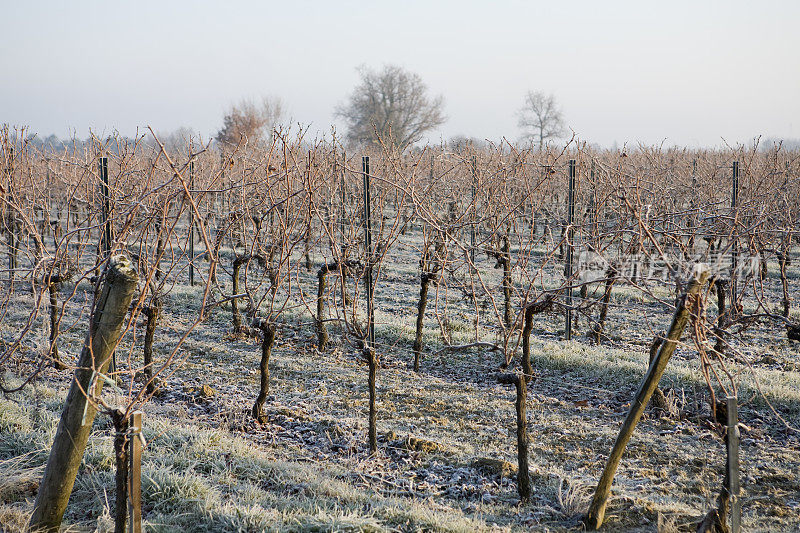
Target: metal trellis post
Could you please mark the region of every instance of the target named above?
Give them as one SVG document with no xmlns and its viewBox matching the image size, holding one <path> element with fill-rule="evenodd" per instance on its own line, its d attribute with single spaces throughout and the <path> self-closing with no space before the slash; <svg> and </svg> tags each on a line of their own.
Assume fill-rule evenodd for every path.
<svg viewBox="0 0 800 533">
<path fill-rule="evenodd" d="M 473 222 L 471 226 L 471 235 L 470 259 L 472 264 L 472 268 L 476 268 L 475 265 L 476 230 L 477 218 L 476 193 L 476 185 L 478 172 L 477 169 L 477 156 L 473 155 L 471 160 L 472 168 L 472 183 L 471 192 L 473 215 Z"/>
<path fill-rule="evenodd" d="M 374 349 L 375 336 L 374 313 L 373 282 L 373 274 L 372 270 L 373 264 L 372 228 L 371 221 L 370 169 L 368 156 L 362 156 L 362 163 L 363 187 L 364 212 L 365 246 L 366 260 L 366 280 L 368 325 L 367 338 L 367 344 L 370 349 Z"/>
<path fill-rule="evenodd" d="M 111 226 L 109 218 L 110 214 L 109 181 L 108 176 L 108 157 L 101 157 L 99 161 L 99 167 L 101 182 L 102 210 L 102 223 L 103 229 L 102 248 L 101 248 L 103 255 L 107 257 L 111 249 Z"/>
<path fill-rule="evenodd" d="M 572 159 L 569 162 L 568 208 L 567 226 L 566 239 L 567 239 L 565 269 L 565 275 L 568 286 L 571 284 L 572 273 L 573 247 L 574 230 L 573 225 L 574 219 L 575 197 L 576 160 Z M 570 308 L 572 305 L 572 290 L 570 287 L 566 293 L 566 297 L 565 301 L 567 308 L 565 318 L 565 340 L 570 340 L 572 336 L 572 311 Z"/>
<path fill-rule="evenodd" d="M 738 244 L 736 235 L 737 231 L 736 226 L 736 213 L 738 205 L 739 187 L 739 162 L 734 160 L 732 168 L 732 187 L 731 208 L 733 220 L 731 254 L 731 298 L 730 298 L 732 310 L 735 314 L 736 306 L 737 284 L 738 252 L 737 248 Z"/>
<path fill-rule="evenodd" d="M 189 211 L 189 278 L 190 286 L 194 286 L 195 282 L 194 269 L 195 254 L 194 245 L 194 212 L 191 208 Z M 194 188 L 194 181 L 195 177 L 194 168 L 194 161 L 190 161 L 189 165 L 190 181 L 189 191 L 190 195 L 193 194 Z"/>
<path fill-rule="evenodd" d="M 346 153 L 343 151 L 343 164 L 342 164 L 340 189 L 341 199 L 340 227 L 341 237 L 341 248 L 343 255 L 346 249 L 346 237 L 345 239 L 346 231 L 346 226 L 347 222 L 346 217 L 346 186 L 347 166 Z"/>
</svg>

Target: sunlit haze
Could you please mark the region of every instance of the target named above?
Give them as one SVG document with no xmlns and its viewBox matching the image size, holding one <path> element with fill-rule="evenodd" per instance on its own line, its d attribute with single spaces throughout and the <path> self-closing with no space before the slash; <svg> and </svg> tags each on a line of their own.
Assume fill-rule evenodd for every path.
<svg viewBox="0 0 800 533">
<path fill-rule="evenodd" d="M 0 123 L 29 126 L 34 133 L 63 137 L 113 133 L 132 135 L 150 125 L 161 133 L 188 126 L 208 138 L 219 129 L 226 106 L 245 97 L 281 96 L 294 122 L 309 128 L 310 136 L 321 135 L 337 122 L 332 111 L 358 82 L 357 65 L 397 64 L 421 76 L 432 94 L 443 94 L 448 122 L 426 138 L 434 143 L 458 135 L 492 139 L 519 139 L 516 113 L 528 89 L 553 93 L 561 106 L 567 124 L 581 139 L 607 146 L 627 143 L 709 146 L 750 142 L 755 137 L 800 138 L 800 1 L 743 2 L 521 2 L 412 1 L 264 2 L 149 1 L 129 2 L 74 1 L 5 2 L 0 19 L 1 56 Z"/>
</svg>

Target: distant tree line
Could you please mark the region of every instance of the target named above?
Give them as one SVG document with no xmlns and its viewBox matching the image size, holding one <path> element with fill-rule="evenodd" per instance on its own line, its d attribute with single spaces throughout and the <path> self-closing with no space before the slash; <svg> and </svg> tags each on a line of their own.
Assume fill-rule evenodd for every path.
<svg viewBox="0 0 800 533">
<path fill-rule="evenodd" d="M 334 116 L 342 120 L 346 126 L 345 139 L 350 146 L 368 147 L 382 145 L 402 152 L 422 140 L 427 133 L 444 124 L 447 118 L 444 112 L 444 96 L 430 95 L 427 86 L 419 75 L 397 65 L 385 65 L 380 69 L 374 70 L 364 66 L 358 67 L 359 81 L 345 101 L 335 108 Z M 258 101 L 248 97 L 228 106 L 224 113 L 221 128 L 214 134 L 213 141 L 229 146 L 254 145 L 271 141 L 276 129 L 289 122 L 285 104 L 280 97 L 268 96 Z M 519 140 L 529 142 L 538 149 L 543 149 L 548 143 L 565 137 L 568 132 L 563 112 L 554 95 L 532 90 L 524 95 L 523 103 L 517 112 L 517 124 L 521 134 Z M 46 137 L 30 135 L 25 140 L 40 150 L 62 151 L 93 142 L 93 136 L 83 140 L 77 138 L 61 139 L 52 134 Z M 159 132 L 159 138 L 168 150 L 179 150 L 193 140 L 202 143 L 202 136 L 191 128 L 182 127 L 170 132 Z M 754 140 L 763 151 L 779 145 L 788 150 L 800 149 L 800 139 L 765 138 Z M 450 149 L 459 150 L 469 146 L 479 148 L 488 145 L 486 140 L 457 134 L 446 143 Z M 153 142 L 152 138 L 131 139 L 116 135 L 108 137 L 110 151 L 120 150 L 119 143 Z"/>
</svg>

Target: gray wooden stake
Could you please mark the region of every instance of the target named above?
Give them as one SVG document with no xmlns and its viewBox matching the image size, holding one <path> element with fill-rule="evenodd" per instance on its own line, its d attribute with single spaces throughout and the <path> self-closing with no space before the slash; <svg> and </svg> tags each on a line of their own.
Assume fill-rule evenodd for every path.
<svg viewBox="0 0 800 533">
<path fill-rule="evenodd" d="M 727 489 L 730 497 L 730 507 L 731 533 L 739 533 L 741 526 L 741 508 L 740 489 L 739 466 L 739 442 L 738 419 L 738 406 L 736 397 L 727 397 L 727 411 L 728 415 L 727 424 L 727 471 L 728 485 Z"/>
<path fill-rule="evenodd" d="M 142 411 L 133 411 L 130 416 L 129 428 L 128 453 L 129 466 L 128 479 L 128 533 L 141 533 L 142 529 L 141 480 L 141 462 L 144 439 L 142 435 Z"/>
<path fill-rule="evenodd" d="M 668 362 L 675 350 L 686 326 L 689 322 L 695 309 L 695 304 L 710 274 L 710 270 L 706 265 L 698 264 L 693 277 L 686 292 L 681 299 L 673 316 L 672 323 L 664 340 L 661 344 L 647 371 L 631 404 L 600 479 L 588 512 L 584 522 L 588 530 L 596 530 L 602 525 L 613 479 L 627 444 L 666 368 Z"/>
<path fill-rule="evenodd" d="M 104 385 L 112 350 L 122 336 L 122 330 L 138 281 L 138 276 L 130 260 L 121 254 L 110 259 L 94 311 L 90 318 L 90 328 L 75 371 L 75 375 L 68 393 L 36 498 L 28 529 L 39 531 L 58 531 L 82 460 L 96 414 L 96 403 L 89 398 L 99 398 Z"/>
</svg>

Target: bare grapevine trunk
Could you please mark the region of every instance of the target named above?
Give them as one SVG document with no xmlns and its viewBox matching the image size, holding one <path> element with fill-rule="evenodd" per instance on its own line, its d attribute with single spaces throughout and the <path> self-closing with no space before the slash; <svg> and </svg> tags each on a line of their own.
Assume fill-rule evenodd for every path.
<svg viewBox="0 0 800 533">
<path fill-rule="evenodd" d="M 233 330 L 235 334 L 242 331 L 242 323 L 241 314 L 238 307 L 238 297 L 235 296 L 239 294 L 240 286 L 240 273 L 241 267 L 252 257 L 248 254 L 246 255 L 238 256 L 234 259 L 232 273 L 232 290 L 233 296 L 231 299 L 231 303 Z"/>
<path fill-rule="evenodd" d="M 334 271 L 339 271 L 342 278 L 342 285 L 344 286 L 346 277 L 350 271 L 350 269 L 358 266 L 358 262 L 353 260 L 347 260 L 342 263 L 336 262 L 324 264 L 317 272 L 318 281 L 317 302 L 317 311 L 315 324 L 316 328 L 318 343 L 318 348 L 321 352 L 325 350 L 329 341 L 329 335 L 325 323 L 325 308 L 326 308 L 324 295 L 326 288 L 328 274 Z"/>
<path fill-rule="evenodd" d="M 305 267 L 307 271 L 311 271 L 312 267 L 312 264 L 310 256 L 310 242 L 312 235 L 312 231 L 311 220 L 309 217 L 309 222 L 305 232 L 304 239 L 304 251 Z"/>
<path fill-rule="evenodd" d="M 17 267 L 18 242 L 16 229 L 17 227 L 16 221 L 13 215 L 9 214 L 7 225 L 8 251 L 9 282 L 13 283 Z"/>
<path fill-rule="evenodd" d="M 788 253 L 788 247 L 777 254 L 779 265 L 780 276 L 782 287 L 782 315 L 788 318 L 790 309 L 791 302 L 789 296 L 787 271 Z"/>
<path fill-rule="evenodd" d="M 715 332 L 717 338 L 714 349 L 723 356 L 725 352 L 724 329 L 727 325 L 725 289 L 726 281 L 721 279 L 716 279 L 715 282 L 716 287 L 718 311 L 717 320 L 717 325 Z"/>
<path fill-rule="evenodd" d="M 606 279 L 604 293 L 602 299 L 598 321 L 594 329 L 593 334 L 596 343 L 600 343 L 605 335 L 604 334 L 605 323 L 607 316 L 610 298 L 612 293 L 613 285 L 616 281 L 617 273 L 616 269 L 611 268 L 606 271 Z"/>
<path fill-rule="evenodd" d="M 143 312 L 147 318 L 143 350 L 144 366 L 144 372 L 147 385 L 146 385 L 147 394 L 153 394 L 155 391 L 155 385 L 153 377 L 153 345 L 156 326 L 161 312 L 161 303 L 160 299 L 154 296 L 150 306 L 146 307 Z"/>
<path fill-rule="evenodd" d="M 531 491 L 531 487 L 528 458 L 528 450 L 529 438 L 527 430 L 526 411 L 526 403 L 527 385 L 525 375 L 507 374 L 501 374 L 498 378 L 499 382 L 505 384 L 514 384 L 516 391 L 516 400 L 515 405 L 517 424 L 517 443 L 518 459 L 517 488 L 521 501 L 525 502 L 530 499 Z"/>
<path fill-rule="evenodd" d="M 524 321 L 522 335 L 522 351 L 523 349 L 522 363 L 523 371 L 526 376 L 532 376 L 533 372 L 530 356 L 530 339 L 533 323 L 532 325 L 534 315 L 551 309 L 555 298 L 551 295 L 547 295 L 543 301 L 529 304 L 525 307 L 524 314 Z"/>
<path fill-rule="evenodd" d="M 318 351 L 326 351 L 327 345 L 329 341 L 329 335 L 324 321 L 325 311 L 325 300 L 324 296 L 326 285 L 326 278 L 329 271 L 329 265 L 326 264 L 321 267 L 317 274 L 318 280 L 317 303 L 317 310 L 316 325 L 318 345 Z"/>
<path fill-rule="evenodd" d="M 53 362 L 55 368 L 62 370 L 67 368 L 60 358 L 58 349 L 57 340 L 59 334 L 58 317 L 58 302 L 57 295 L 61 280 L 57 274 L 52 276 L 48 276 L 45 282 L 48 286 L 49 296 L 50 334 L 50 347 L 49 356 Z"/>
<path fill-rule="evenodd" d="M 503 235 L 503 244 L 501 249 L 503 268 L 503 282 L 504 304 L 504 320 L 506 327 L 511 328 L 512 326 L 511 300 L 512 294 L 512 286 L 511 267 L 509 239 L 507 235 Z"/>
<path fill-rule="evenodd" d="M 114 515 L 115 519 L 115 533 L 125 533 L 125 528 L 127 519 L 128 503 L 128 474 L 129 476 L 127 445 L 128 437 L 127 432 L 129 425 L 124 412 L 120 410 L 111 411 L 111 415 L 115 430 L 114 446 L 116 469 L 115 481 L 116 491 L 115 511 Z"/>
<path fill-rule="evenodd" d="M 579 292 L 579 306 L 585 303 L 587 299 L 588 293 L 588 285 L 585 283 L 581 285 Z M 577 331 L 579 329 L 579 325 L 580 317 L 581 313 L 577 312 L 575 314 L 574 326 Z"/>
<path fill-rule="evenodd" d="M 422 273 L 420 285 L 420 295 L 418 303 L 415 337 L 412 347 L 414 357 L 413 368 L 415 372 L 419 372 L 420 368 L 420 362 L 422 346 L 422 341 L 424 322 L 424 317 L 427 304 L 427 299 L 430 282 L 435 278 L 436 274 Z"/>
<path fill-rule="evenodd" d="M 503 268 L 503 275 L 502 286 L 504 298 L 504 311 L 503 318 L 505 326 L 509 328 L 512 327 L 511 300 L 512 292 L 511 266 L 510 255 L 510 249 L 508 235 L 502 236 L 502 243 L 499 251 L 496 250 L 488 251 L 487 254 L 496 259 L 495 268 Z"/>
<path fill-rule="evenodd" d="M 268 321 L 264 319 L 254 320 L 254 326 L 261 330 L 263 334 L 261 346 L 261 358 L 259 367 L 260 381 L 259 393 L 252 409 L 252 413 L 255 419 L 260 423 L 264 423 L 266 418 L 263 407 L 269 392 L 269 382 L 270 378 L 269 367 L 269 363 L 274 342 L 276 330 L 274 323 Z"/>
<path fill-rule="evenodd" d="M 161 226 L 159 221 L 157 221 L 156 226 L 156 231 L 159 236 L 157 241 L 157 245 L 155 255 L 156 268 L 155 275 L 155 279 L 158 280 L 163 276 L 161 269 L 159 268 L 160 260 L 163 255 L 165 250 L 165 246 L 164 239 L 161 233 Z"/>
</svg>

